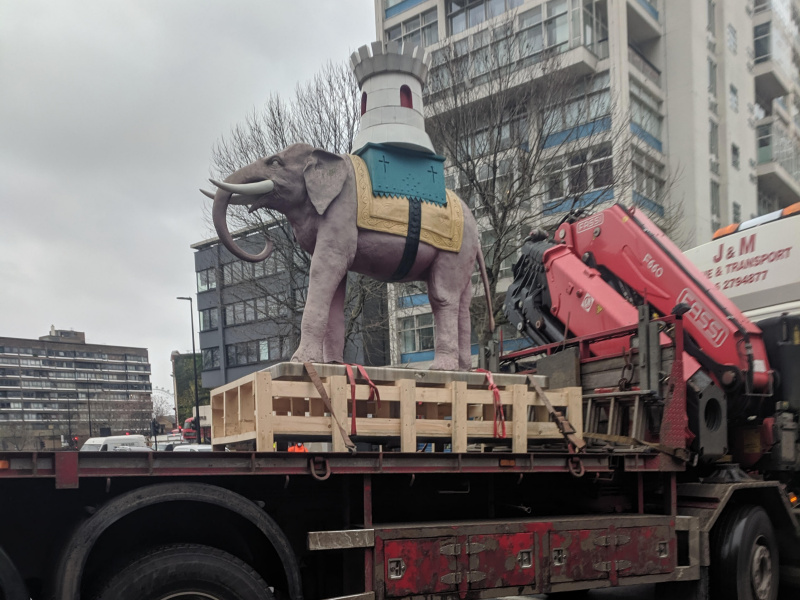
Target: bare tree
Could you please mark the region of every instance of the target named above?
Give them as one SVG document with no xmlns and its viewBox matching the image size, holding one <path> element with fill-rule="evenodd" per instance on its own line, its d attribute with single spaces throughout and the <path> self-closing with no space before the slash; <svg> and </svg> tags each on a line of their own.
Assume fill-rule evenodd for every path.
<svg viewBox="0 0 800 600">
<path fill-rule="evenodd" d="M 33 432 L 30 425 L 22 421 L 10 421 L 3 424 L 0 428 L 0 447 L 4 450 L 14 450 L 19 451 L 26 450 L 30 448 L 36 448 L 36 437 Z"/>
<path fill-rule="evenodd" d="M 293 143 L 303 142 L 336 153 L 349 154 L 360 121 L 359 86 L 347 64 L 329 62 L 308 82 L 296 86 L 292 99 L 288 101 L 273 93 L 261 109 L 255 108 L 224 137 L 215 144 L 212 154 L 212 175 L 222 178 L 261 157 L 272 154 Z M 290 226 L 281 214 L 273 211 L 258 211 L 250 215 L 245 207 L 229 206 L 228 217 L 231 229 L 243 231 L 253 239 L 253 247 L 263 243 L 264 235 L 272 240 L 275 248 L 269 259 L 256 265 L 241 263 L 223 268 L 222 283 L 242 283 L 240 298 L 232 298 L 221 317 L 232 323 L 253 323 L 253 328 L 269 338 L 269 358 L 288 358 L 289 351 L 299 343 L 301 317 L 305 304 L 310 258 L 296 243 Z M 374 307 L 386 303 L 386 285 L 352 273 L 348 281 L 346 320 L 346 358 L 354 359 L 353 350 L 359 345 L 366 346 L 386 328 L 385 309 L 383 321 L 376 319 Z"/>
<path fill-rule="evenodd" d="M 470 206 L 479 222 L 497 323 L 503 324 L 502 300 L 496 297 L 501 279 L 511 276 L 511 268 L 521 244 L 533 228 L 553 229 L 571 211 L 588 211 L 602 203 L 625 197 L 640 183 L 635 179 L 634 161 L 650 154 L 644 143 L 631 133 L 631 116 L 615 109 L 608 72 L 596 72 L 586 58 L 586 50 L 601 54 L 607 51 L 602 41 L 577 48 L 568 40 L 560 42 L 548 32 L 537 34 L 511 12 L 508 17 L 473 35 L 451 42 L 435 51 L 426 89 L 426 127 L 438 152 L 445 154 L 448 183 Z M 485 300 L 473 302 L 473 329 L 479 331 L 481 345 L 485 347 L 492 334 L 485 329 Z M 650 196 L 652 207 L 658 212 L 665 188 L 663 175 L 656 194 Z M 635 117 L 643 120 L 651 116 L 643 111 Z"/>
</svg>

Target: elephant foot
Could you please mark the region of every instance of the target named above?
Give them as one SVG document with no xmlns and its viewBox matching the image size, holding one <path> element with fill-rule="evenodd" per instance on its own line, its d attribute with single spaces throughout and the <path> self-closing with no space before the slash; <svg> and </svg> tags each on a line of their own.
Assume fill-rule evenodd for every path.
<svg viewBox="0 0 800 600">
<path fill-rule="evenodd" d="M 303 363 L 307 362 L 314 363 L 324 363 L 322 355 L 316 355 L 313 353 L 309 353 L 301 352 L 298 349 L 291 358 L 291 362 L 298 362 Z"/>
<path fill-rule="evenodd" d="M 440 357 L 436 356 L 429 370 L 457 371 L 459 371 L 459 363 L 457 358 L 444 357 Z"/>
</svg>

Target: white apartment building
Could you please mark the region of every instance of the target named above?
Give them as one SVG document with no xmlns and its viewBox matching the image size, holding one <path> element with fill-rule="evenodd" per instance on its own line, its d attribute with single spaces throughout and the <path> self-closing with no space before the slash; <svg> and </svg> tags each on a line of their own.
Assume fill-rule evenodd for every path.
<svg viewBox="0 0 800 600">
<path fill-rule="evenodd" d="M 613 164 L 617 176 L 625 169 L 632 184 L 613 193 L 613 201 L 638 204 L 658 213 L 667 203 L 680 217 L 680 234 L 675 239 L 688 248 L 707 241 L 718 227 L 800 202 L 800 36 L 800 0 L 375 0 L 377 39 L 423 45 L 434 53 L 444 45 L 454 41 L 475 54 L 499 36 L 485 34 L 499 24 L 513 24 L 503 43 L 511 46 L 511 60 L 522 66 L 536 52 L 563 52 L 565 65 L 575 65 L 605 84 L 614 109 L 606 118 L 624 120 L 608 126 L 629 128 L 631 135 L 613 142 L 632 145 L 627 149 L 614 148 L 614 156 L 630 156 L 626 164 Z M 396 289 L 390 304 L 398 319 L 392 321 L 392 363 L 425 365 L 432 357 L 433 343 L 432 319 L 425 295 L 406 296 Z"/>
</svg>

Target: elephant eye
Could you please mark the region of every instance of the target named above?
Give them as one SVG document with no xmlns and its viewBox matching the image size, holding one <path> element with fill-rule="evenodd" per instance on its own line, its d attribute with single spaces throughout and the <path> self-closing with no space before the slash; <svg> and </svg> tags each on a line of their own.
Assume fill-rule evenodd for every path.
<svg viewBox="0 0 800 600">
<path fill-rule="evenodd" d="M 270 166 L 276 166 L 281 164 L 280 158 L 276 157 L 272 157 L 267 160 L 267 165 Z"/>
</svg>

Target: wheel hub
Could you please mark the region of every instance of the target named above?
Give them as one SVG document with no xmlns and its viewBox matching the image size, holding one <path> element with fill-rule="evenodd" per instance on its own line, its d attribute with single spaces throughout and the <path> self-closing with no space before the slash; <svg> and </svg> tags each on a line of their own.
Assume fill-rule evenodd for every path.
<svg viewBox="0 0 800 600">
<path fill-rule="evenodd" d="M 755 597 L 759 600 L 768 600 L 771 593 L 773 575 L 771 555 L 765 539 L 760 536 L 756 541 L 751 561 L 751 575 L 752 589 Z"/>
</svg>

